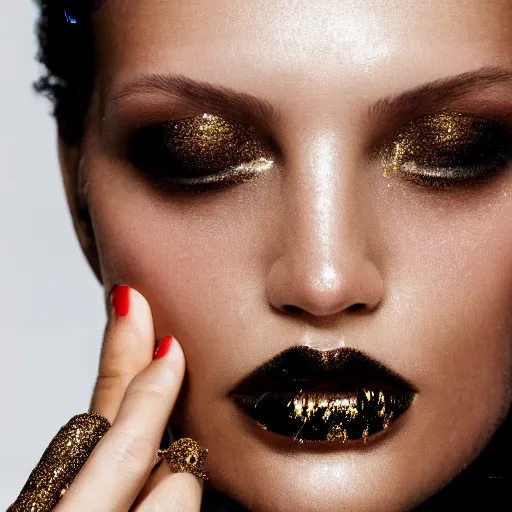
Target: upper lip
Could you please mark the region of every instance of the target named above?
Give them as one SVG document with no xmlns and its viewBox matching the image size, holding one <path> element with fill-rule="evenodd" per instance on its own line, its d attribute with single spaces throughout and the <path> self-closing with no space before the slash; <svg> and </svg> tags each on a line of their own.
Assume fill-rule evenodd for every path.
<svg viewBox="0 0 512 512">
<path fill-rule="evenodd" d="M 356 349 L 347 347 L 326 351 L 321 351 L 305 346 L 294 346 L 282 352 L 256 369 L 237 384 L 230 394 L 235 395 L 242 395 L 259 396 L 267 392 L 294 392 L 305 391 L 348 392 L 363 389 L 375 389 L 398 393 L 408 393 L 414 391 L 412 385 L 392 370 Z"/>
</svg>

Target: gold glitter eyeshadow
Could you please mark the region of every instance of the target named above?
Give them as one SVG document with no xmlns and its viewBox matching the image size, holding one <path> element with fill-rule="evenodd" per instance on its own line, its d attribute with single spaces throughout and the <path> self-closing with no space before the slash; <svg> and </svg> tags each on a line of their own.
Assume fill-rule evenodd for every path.
<svg viewBox="0 0 512 512">
<path fill-rule="evenodd" d="M 150 178 L 161 179 L 171 184 L 191 186 L 213 184 L 240 183 L 270 168 L 273 163 L 273 155 L 268 145 L 254 127 L 229 121 L 217 116 L 205 113 L 200 116 L 169 122 L 144 129 L 133 138 L 130 160 L 139 168 L 146 172 Z"/>
<path fill-rule="evenodd" d="M 457 113 L 441 113 L 424 117 L 409 123 L 387 140 L 380 152 L 383 166 L 383 175 L 387 176 L 392 172 L 414 181 L 433 184 L 452 183 L 472 178 L 483 177 L 496 167 L 504 163 L 511 155 L 511 146 L 510 135 L 503 125 L 495 121 Z"/>
<path fill-rule="evenodd" d="M 232 123 L 214 115 L 204 114 L 199 117 L 174 122 L 168 126 L 167 134 L 174 150 L 187 167 L 200 172 L 205 168 L 220 170 L 263 158 L 261 142 L 255 138 L 255 131 L 251 126 Z"/>
</svg>

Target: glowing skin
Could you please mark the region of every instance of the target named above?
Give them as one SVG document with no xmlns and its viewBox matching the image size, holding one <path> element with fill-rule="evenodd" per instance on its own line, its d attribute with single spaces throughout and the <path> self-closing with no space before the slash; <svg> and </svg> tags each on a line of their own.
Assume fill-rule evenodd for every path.
<svg viewBox="0 0 512 512">
<path fill-rule="evenodd" d="M 446 94 L 387 110 L 383 100 L 424 84 L 490 66 L 512 69 L 512 6 L 509 0 L 432 0 L 411 5 L 410 1 L 300 1 L 175 0 L 109 0 L 97 17 L 98 71 L 82 150 L 63 146 L 61 154 L 67 188 L 82 244 L 105 286 L 106 297 L 114 284 L 129 284 L 148 298 L 159 337 L 172 333 L 184 346 L 188 376 L 181 403 L 172 420 L 175 430 L 209 448 L 207 469 L 213 486 L 252 510 L 284 512 L 350 510 L 354 512 L 408 510 L 443 486 L 478 455 L 510 407 L 512 279 L 512 173 L 510 162 L 486 181 L 447 189 L 423 186 L 390 172 L 384 178 L 382 161 L 372 150 L 403 131 L 408 123 L 425 116 L 449 112 L 512 123 L 512 80 L 478 78 L 458 96 Z M 376 441 L 355 449 L 341 442 L 319 449 L 256 428 L 226 394 L 244 375 L 282 350 L 301 343 L 320 349 L 353 346 L 393 369 L 413 384 L 418 393 L 414 404 Z M 256 177 L 230 188 L 199 194 L 168 192 L 152 183 L 127 159 L 126 142 L 138 125 L 191 118 L 205 113 L 249 125 L 273 143 L 261 155 L 274 163 Z M 129 87 L 137 78 L 152 74 L 179 75 L 264 99 L 267 107 L 251 114 L 159 88 Z M 77 217 L 76 187 L 79 182 L 92 220 L 93 233 Z"/>
</svg>

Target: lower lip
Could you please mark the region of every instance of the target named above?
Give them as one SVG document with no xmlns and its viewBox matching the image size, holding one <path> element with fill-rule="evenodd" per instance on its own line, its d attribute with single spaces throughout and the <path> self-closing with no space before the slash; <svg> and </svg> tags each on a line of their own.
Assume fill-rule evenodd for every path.
<svg viewBox="0 0 512 512">
<path fill-rule="evenodd" d="M 414 392 L 394 393 L 387 391 L 361 389 L 350 393 L 343 393 L 302 390 L 296 393 L 267 392 L 258 397 L 245 395 L 233 395 L 235 402 L 264 429 L 300 441 L 315 441 L 344 443 L 350 441 L 366 441 L 369 437 L 386 429 L 410 406 L 414 397 Z"/>
</svg>

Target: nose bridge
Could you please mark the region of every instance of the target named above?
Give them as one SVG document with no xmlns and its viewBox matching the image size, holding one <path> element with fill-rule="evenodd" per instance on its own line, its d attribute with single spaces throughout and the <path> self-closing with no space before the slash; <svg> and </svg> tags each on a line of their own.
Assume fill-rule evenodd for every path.
<svg viewBox="0 0 512 512">
<path fill-rule="evenodd" d="M 289 207 L 297 213 L 297 237 L 288 243 L 295 245 L 294 252 L 303 248 L 316 257 L 309 262 L 313 266 L 336 266 L 335 260 L 343 238 L 343 245 L 355 244 L 355 234 L 350 228 L 353 210 L 355 189 L 351 184 L 352 179 L 347 163 L 348 155 L 344 155 L 334 134 L 328 133 L 316 138 L 297 155 L 297 161 L 293 162 L 290 174 L 294 190 L 290 197 Z M 340 160 L 346 161 L 344 165 Z"/>
<path fill-rule="evenodd" d="M 349 145 L 341 142 L 334 132 L 325 132 L 306 143 L 302 140 L 296 147 L 300 147 L 287 161 L 285 196 L 285 227 L 282 242 L 283 251 L 270 270 L 267 286 L 269 301 L 279 309 L 297 308 L 319 316 L 331 315 L 356 305 L 373 308 L 379 301 L 382 291 L 382 283 L 377 268 L 366 258 L 366 239 L 357 177 L 356 156 L 351 153 Z"/>
</svg>

